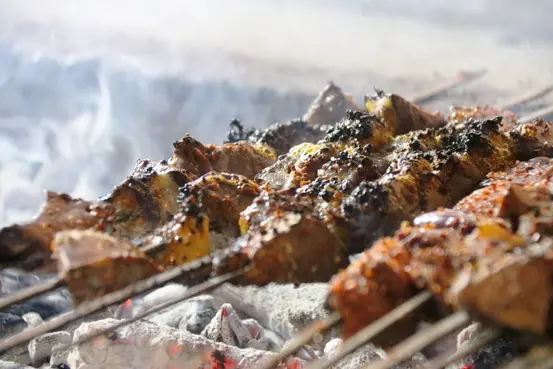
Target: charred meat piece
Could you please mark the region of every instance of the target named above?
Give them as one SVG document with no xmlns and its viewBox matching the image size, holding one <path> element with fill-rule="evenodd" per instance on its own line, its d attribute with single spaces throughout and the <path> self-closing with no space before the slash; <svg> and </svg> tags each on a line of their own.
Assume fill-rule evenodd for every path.
<svg viewBox="0 0 553 369">
<path fill-rule="evenodd" d="M 527 155 L 520 145 L 522 141 L 521 136 L 514 137 L 511 133 L 500 132 L 500 118 L 483 121 L 471 121 L 458 129 L 449 127 L 439 130 L 442 134 L 436 138 L 445 148 L 438 150 L 407 152 L 397 157 L 390 163 L 386 173 L 376 181 L 361 183 L 342 203 L 342 216 L 350 221 L 353 239 L 359 240 L 353 244 L 365 245 L 378 237 L 390 234 L 399 224 L 400 220 L 410 220 L 421 212 L 452 206 L 464 196 L 468 194 L 492 171 L 502 170 Z M 536 121 L 518 127 L 529 140 L 534 140 L 536 130 L 543 132 L 545 127 L 542 121 Z M 534 154 L 542 155 L 544 151 L 536 150 Z"/>
<path fill-rule="evenodd" d="M 429 307 L 415 316 L 409 316 L 402 320 L 399 325 L 389 329 L 379 338 L 380 344 L 387 346 L 403 339 L 415 329 L 416 321 L 420 319 L 429 320 L 436 319 L 449 309 L 459 306 L 459 296 L 463 296 L 460 283 L 468 278 L 460 279 L 464 271 L 473 268 L 484 273 L 494 270 L 494 265 L 515 258 L 520 252 L 524 252 L 526 243 L 518 236 L 493 223 L 481 223 L 467 236 L 452 228 L 415 227 L 405 226 L 392 237 L 382 238 L 344 271 L 337 274 L 331 282 L 328 304 L 340 312 L 345 321 L 344 336 L 350 336 L 408 299 L 421 289 L 429 289 L 441 304 L 437 307 Z M 498 304 L 506 300 L 496 291 L 493 295 Z M 509 283 L 525 283 L 523 279 L 509 281 Z"/>
<path fill-rule="evenodd" d="M 356 147 L 349 148 L 332 157 L 317 171 L 317 175 L 314 179 L 298 189 L 297 194 L 315 196 L 338 207 L 341 200 L 363 181 L 370 181 L 375 180 L 383 174 L 379 165 L 372 160 L 370 148 L 366 146 L 362 148 Z"/>
<path fill-rule="evenodd" d="M 375 94 L 365 97 L 365 106 L 368 112 L 372 113 L 381 118 L 382 120 L 394 136 L 416 130 L 434 127 L 439 127 L 445 125 L 446 121 L 440 114 L 428 112 L 416 105 L 409 102 L 400 96 L 393 94 L 387 94 L 380 90 L 376 90 Z"/>
<path fill-rule="evenodd" d="M 57 233 L 54 241 L 55 247 L 55 257 L 58 262 L 58 270 L 64 279 L 76 305 L 117 290 L 137 281 L 151 276 L 161 271 L 157 265 L 134 246 L 102 233 L 91 231 L 80 231 L 72 230 Z"/>
<path fill-rule="evenodd" d="M 527 160 L 536 157 L 542 156 L 549 157 L 553 157 L 553 130 L 552 123 L 539 119 L 532 122 L 518 125 L 508 133 L 516 144 L 517 152 L 517 157 L 521 160 Z"/>
<path fill-rule="evenodd" d="M 342 118 L 348 110 L 358 110 L 358 107 L 350 96 L 345 95 L 343 91 L 337 86 L 333 82 L 329 82 L 315 99 L 302 119 L 312 126 L 319 125 L 332 125 L 342 119 Z"/>
<path fill-rule="evenodd" d="M 553 160 L 547 158 L 539 157 L 526 162 L 516 162 L 514 166 L 505 171 L 488 173 L 488 178 L 484 183 L 484 187 L 475 191 L 461 200 L 454 208 L 479 216 L 507 218 L 523 214 L 541 202 L 549 200 L 550 196 L 549 184 L 553 178 Z"/>
<path fill-rule="evenodd" d="M 377 150 L 390 143 L 395 135 L 394 129 L 385 121 L 376 115 L 362 111 L 357 110 L 355 111 L 348 111 L 345 118 L 329 129 L 321 142 L 328 143 L 334 143 L 339 150 L 343 149 L 347 146 L 356 145 L 358 146 L 371 145 L 373 150 Z"/>
<path fill-rule="evenodd" d="M 360 156 L 366 156 L 370 155 L 377 161 L 385 161 L 386 164 L 379 165 L 380 169 L 385 168 L 387 162 L 381 158 L 384 154 L 379 155 L 377 151 L 390 145 L 393 141 L 395 132 L 389 123 L 373 114 L 362 111 L 348 111 L 345 118 L 328 130 L 326 134 L 317 144 L 305 143 L 292 147 L 286 155 L 280 156 L 277 162 L 263 170 L 257 177 L 259 181 L 269 184 L 274 188 L 279 189 L 300 187 L 316 178 L 320 169 L 334 157 L 344 160 L 343 155 L 355 154 L 356 159 L 361 160 Z"/>
<path fill-rule="evenodd" d="M 265 285 L 269 283 L 298 283 L 327 282 L 333 274 L 348 264 L 348 259 L 345 246 L 337 236 L 331 232 L 323 221 L 312 216 L 298 213 L 289 212 L 278 216 L 271 217 L 264 222 L 264 227 L 257 230 L 252 230 L 237 240 L 225 258 L 216 262 L 216 272 L 221 273 L 236 270 L 245 266 L 250 266 L 244 277 L 237 284 L 244 284 Z"/>
<path fill-rule="evenodd" d="M 231 243 L 229 242 L 240 235 L 239 221 L 241 212 L 247 208 L 261 191 L 258 185 L 254 182 L 243 176 L 234 174 L 222 173 L 209 173 L 183 186 L 181 193 L 181 200 L 183 205 L 193 204 L 197 204 L 203 213 L 210 219 L 211 247 L 212 251 L 226 247 Z"/>
<path fill-rule="evenodd" d="M 474 121 L 463 130 L 453 135 L 443 135 L 440 140 L 448 143 L 446 149 L 423 152 L 410 152 L 391 162 L 385 175 L 373 182 L 362 182 L 342 204 L 343 216 L 351 222 L 353 237 L 358 240 L 357 244 L 364 245 L 381 236 L 389 234 L 398 226 L 400 221 L 413 219 L 417 215 L 422 212 L 452 205 L 473 189 L 482 180 L 489 171 L 502 169 L 514 161 L 511 143 L 507 135 L 499 132 L 500 119 L 484 121 Z"/>
<path fill-rule="evenodd" d="M 200 207 L 196 204 L 188 201 L 181 212 L 174 216 L 172 220 L 154 231 L 140 242 L 141 250 L 150 257 L 163 269 L 171 266 L 183 264 L 207 255 L 211 252 L 210 218 L 201 211 Z"/>
<path fill-rule="evenodd" d="M 47 192 L 45 203 L 33 221 L 23 224 L 17 224 L 3 228 L 0 232 L 0 258 L 5 262 L 24 259 L 32 255 L 46 257 L 50 255 L 50 246 L 56 232 L 72 229 L 104 228 L 114 220 L 115 208 L 110 204 L 103 202 L 91 202 L 76 198 L 73 198 L 66 194 Z"/>
<path fill-rule="evenodd" d="M 273 189 L 281 189 L 296 188 L 314 179 L 317 175 L 317 171 L 338 152 L 336 147 L 330 143 L 320 144 L 303 143 L 290 149 L 289 153 L 281 157 L 273 164 L 264 169 L 257 175 L 256 180 L 264 184 L 270 185 Z"/>
<path fill-rule="evenodd" d="M 462 106 L 454 105 L 450 107 L 448 119 L 449 122 L 455 125 L 461 125 L 468 120 L 473 119 L 490 119 L 499 116 L 503 116 L 503 125 L 502 129 L 505 131 L 511 131 L 517 124 L 518 118 L 514 113 L 497 109 L 490 106 Z"/>
<path fill-rule="evenodd" d="M 143 236 L 169 221 L 172 217 L 180 211 L 179 196 L 180 187 L 197 177 L 190 172 L 172 167 L 166 161 L 156 162 L 148 160 L 139 160 L 130 176 L 119 185 L 107 196 L 101 200 L 110 204 L 116 209 L 115 220 L 112 228 L 106 230 L 119 238 L 133 239 Z"/>
<path fill-rule="evenodd" d="M 245 131 L 242 125 L 237 120 L 233 120 L 230 125 L 230 130 L 228 134 L 226 143 L 232 143 L 240 141 L 247 141 L 256 144 L 268 146 L 275 150 L 277 156 L 285 154 L 293 147 L 302 143 L 315 143 L 322 139 L 330 126 L 310 126 L 305 120 L 297 119 L 283 123 L 276 123 L 265 129 L 252 129 Z"/>
<path fill-rule="evenodd" d="M 317 214 L 311 201 L 307 199 L 275 192 L 263 192 L 242 214 L 240 223 L 243 236 L 238 239 L 227 255 L 218 262 L 217 271 L 220 273 L 236 269 L 251 263 L 251 267 L 241 283 L 263 285 L 271 282 L 284 283 L 326 282 L 339 269 L 345 267 L 348 261 L 346 247 L 339 234 L 330 214 Z"/>
<path fill-rule="evenodd" d="M 264 168 L 270 165 L 277 159 L 273 149 L 264 145 L 251 143 L 243 141 L 224 144 L 219 146 L 213 145 L 204 145 L 188 135 L 174 143 L 174 153 L 169 162 L 171 166 L 188 171 L 198 176 L 205 174 L 211 171 L 224 172 L 244 175 L 249 178 L 252 178 Z"/>
</svg>

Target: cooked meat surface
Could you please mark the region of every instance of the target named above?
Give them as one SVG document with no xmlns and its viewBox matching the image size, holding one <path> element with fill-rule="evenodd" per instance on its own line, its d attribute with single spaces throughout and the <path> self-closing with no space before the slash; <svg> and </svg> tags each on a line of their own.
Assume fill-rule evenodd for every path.
<svg viewBox="0 0 553 369">
<path fill-rule="evenodd" d="M 400 133 L 407 133 L 413 126 L 417 129 L 423 129 L 429 127 L 437 127 L 446 123 L 443 119 L 414 107 L 406 106 L 402 103 L 392 104 L 392 99 L 402 99 L 382 94 L 371 107 L 374 114 L 359 110 L 346 112 L 346 117 L 329 129 L 326 134 L 317 144 L 305 143 L 292 147 L 286 155 L 279 157 L 276 163 L 264 169 L 256 178 L 260 181 L 278 189 L 287 188 L 297 188 L 315 179 L 323 165 L 336 156 L 342 157 L 346 154 L 356 153 L 359 160 L 361 152 L 363 157 L 370 155 L 376 161 L 380 161 L 379 151 L 391 145 L 395 136 Z M 396 105 L 398 110 L 396 115 Z"/>
<path fill-rule="evenodd" d="M 375 94 L 366 96 L 365 99 L 365 106 L 368 112 L 374 113 L 376 116 L 380 117 L 393 136 L 403 134 L 411 131 L 434 127 L 439 127 L 445 125 L 446 121 L 443 116 L 437 113 L 431 113 L 395 94 L 387 94 L 380 90 L 376 90 Z"/>
<path fill-rule="evenodd" d="M 169 160 L 169 164 L 174 167 L 188 171 L 198 176 L 205 174 L 211 171 L 224 172 L 243 175 L 249 178 L 253 178 L 257 174 L 264 168 L 271 164 L 277 159 L 273 149 L 264 145 L 243 141 L 218 145 L 204 145 L 188 135 L 174 143 L 174 152 L 173 157 Z"/>
<path fill-rule="evenodd" d="M 189 183 L 184 186 L 181 191 L 181 201 L 183 205 L 196 204 L 202 212 L 210 219 L 211 247 L 212 251 L 230 246 L 231 241 L 240 235 L 239 221 L 241 212 L 248 207 L 261 191 L 258 185 L 254 182 L 243 176 L 234 174 L 212 172 L 202 176 L 196 180 Z"/>
<path fill-rule="evenodd" d="M 88 300 L 96 298 L 117 290 L 137 281 L 159 273 L 161 269 L 134 246 L 102 233 L 88 230 L 71 230 L 58 232 L 55 237 L 54 244 L 55 251 L 54 255 L 58 262 L 58 270 L 65 280 L 68 288 L 76 305 Z"/>
<path fill-rule="evenodd" d="M 321 125 L 332 125 L 341 120 L 348 110 L 358 110 L 358 107 L 350 96 L 345 95 L 341 88 L 337 87 L 333 82 L 329 82 L 318 95 L 313 102 L 306 113 L 303 118 L 310 126 Z"/>
<path fill-rule="evenodd" d="M 275 150 L 276 155 L 280 156 L 285 154 L 294 146 L 304 143 L 315 143 L 322 139 L 330 127 L 326 125 L 318 126 L 310 126 L 305 120 L 298 119 L 283 123 L 276 123 L 264 129 L 252 129 L 245 131 L 242 125 L 237 120 L 233 120 L 230 125 L 230 129 L 225 143 L 232 143 L 242 141 L 247 141 L 256 144 L 267 146 Z"/>
<path fill-rule="evenodd" d="M 317 214 L 312 203 L 304 199 L 276 192 L 263 192 L 242 214 L 240 221 L 243 236 L 238 239 L 225 258 L 220 260 L 217 267 L 219 273 L 232 270 L 251 263 L 251 267 L 241 283 L 263 285 L 271 282 L 284 283 L 326 282 L 337 271 L 347 265 L 348 256 L 345 244 L 340 238 L 340 234 L 330 214 Z"/>
<path fill-rule="evenodd" d="M 502 111 L 487 105 L 483 106 L 462 106 L 454 105 L 450 107 L 448 119 L 449 122 L 455 125 L 462 125 L 466 121 L 472 119 L 491 119 L 499 116 L 503 117 L 503 124 L 502 129 L 505 131 L 509 131 L 513 129 L 518 122 L 518 117 L 510 111 Z"/>
<path fill-rule="evenodd" d="M 208 216 L 202 212 L 200 206 L 192 201 L 188 201 L 183 207 L 182 211 L 177 214 L 166 224 L 158 228 L 138 243 L 142 251 L 156 262 L 161 269 L 164 269 L 176 265 L 181 265 L 207 255 L 211 252 L 211 248 L 212 238 L 210 232 L 210 220 Z"/>
<path fill-rule="evenodd" d="M 185 184 L 195 179 L 196 175 L 190 172 L 170 166 L 167 161 L 155 162 L 148 160 L 139 160 L 131 174 L 107 196 L 101 199 L 116 208 L 115 221 L 112 228 L 106 230 L 119 238 L 134 239 L 145 235 L 164 224 L 180 211 L 180 205 L 178 201 L 180 188 Z"/>
<path fill-rule="evenodd" d="M 493 172 L 488 175 L 488 179 L 484 183 L 484 187 L 473 192 L 455 205 L 455 209 L 480 216 L 507 218 L 525 213 L 532 207 L 543 201 L 547 201 L 550 195 L 548 189 L 553 178 L 553 160 L 547 158 L 539 157 L 526 162 L 518 162 L 512 167 L 505 171 Z"/>
<path fill-rule="evenodd" d="M 444 149 L 424 151 L 410 151 L 396 157 L 389 165 L 385 174 L 377 180 L 362 182 L 342 203 L 343 217 L 350 221 L 352 237 L 359 240 L 356 244 L 369 245 L 372 240 L 391 233 L 402 220 L 410 220 L 422 212 L 452 206 L 464 196 L 471 192 L 486 176 L 489 172 L 502 170 L 514 164 L 517 159 L 525 158 L 528 154 L 519 144 L 524 141 L 548 142 L 545 134 L 536 135 L 536 131 L 542 132 L 546 130 L 543 122 L 537 121 L 517 127 L 517 132 L 523 132 L 525 136 L 505 133 L 500 130 L 501 118 L 482 121 L 469 121 L 461 128 L 448 127 L 438 130 L 437 141 L 442 143 Z M 532 154 L 539 156 L 549 149 L 543 147 L 539 150 L 533 150 Z"/>
<path fill-rule="evenodd" d="M 3 228 L 0 232 L 0 259 L 5 262 L 24 259 L 31 256 L 40 256 L 44 258 L 49 256 L 51 243 L 56 233 L 63 230 L 73 229 L 104 228 L 113 221 L 115 210 L 112 205 L 104 202 L 91 202 L 76 198 L 72 198 L 68 195 L 49 191 L 46 195 L 46 201 L 35 218 L 27 223 L 17 224 Z"/>
<path fill-rule="evenodd" d="M 344 271 L 337 274 L 331 282 L 328 304 L 341 313 L 345 321 L 344 335 L 348 337 L 385 314 L 411 297 L 421 289 L 429 289 L 445 307 L 455 307 L 459 303 L 458 296 L 463 296 L 456 289 L 459 284 L 457 279 L 468 265 L 490 272 L 519 252 L 524 250 L 526 244 L 522 238 L 494 223 L 478 224 L 471 233 L 466 235 L 453 228 L 433 228 L 428 226 L 418 227 L 405 226 L 392 237 L 382 238 Z M 399 325 L 391 328 L 379 339 L 379 343 L 385 346 L 391 345 L 405 338 L 414 331 L 417 320 L 412 315 L 402 320 Z M 439 317 L 440 310 L 429 308 L 419 313 L 418 319 L 431 320 Z M 495 294 L 496 301 L 503 301 L 501 295 Z M 512 283 L 525 283 L 521 281 Z"/>
</svg>

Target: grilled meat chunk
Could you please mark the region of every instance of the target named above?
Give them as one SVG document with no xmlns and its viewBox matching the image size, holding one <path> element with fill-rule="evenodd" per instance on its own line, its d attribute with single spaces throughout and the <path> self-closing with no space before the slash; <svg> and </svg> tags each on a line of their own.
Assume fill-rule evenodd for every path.
<svg viewBox="0 0 553 369">
<path fill-rule="evenodd" d="M 257 177 L 259 181 L 269 184 L 274 188 L 280 189 L 287 188 L 297 188 L 315 179 L 320 169 L 334 157 L 343 157 L 346 153 L 350 154 L 357 153 L 357 158 L 371 154 L 378 161 L 378 154 L 373 154 L 391 144 L 396 133 L 395 128 L 396 120 L 392 119 L 386 120 L 373 114 L 362 111 L 348 111 L 345 118 L 329 129 L 326 134 L 317 144 L 305 143 L 292 147 L 286 155 L 280 157 L 277 162 L 263 170 Z M 423 122 L 402 122 L 403 125 L 418 126 L 425 127 Z M 410 118 L 401 116 L 404 120 Z"/>
<path fill-rule="evenodd" d="M 353 244 L 365 245 L 378 237 L 389 234 L 398 226 L 401 220 L 410 220 L 421 212 L 452 206 L 476 187 L 490 171 L 502 170 L 528 154 L 520 147 L 521 136 L 514 137 L 511 133 L 500 132 L 501 117 L 490 120 L 468 122 L 461 128 L 449 127 L 438 130 L 440 134 L 435 140 L 442 143 L 444 149 L 424 151 L 412 151 L 396 157 L 389 165 L 386 173 L 376 181 L 361 183 L 342 203 L 343 217 L 350 221 L 353 240 L 359 240 Z M 544 133 L 545 127 L 541 121 L 524 124 L 525 129 L 520 129 L 529 140 L 543 139 L 544 134 L 536 135 L 536 130 Z M 532 153 L 543 154 L 543 150 L 536 150 Z"/>
<path fill-rule="evenodd" d="M 65 280 L 69 290 L 76 305 L 117 290 L 137 281 L 151 276 L 161 271 L 157 265 L 134 246 L 102 233 L 87 230 L 83 231 L 72 230 L 59 232 L 55 235 L 55 257 L 58 261 L 58 270 Z"/>
<path fill-rule="evenodd" d="M 165 268 L 176 265 L 180 265 L 207 255 L 211 252 L 210 218 L 201 211 L 200 207 L 196 204 L 188 201 L 181 212 L 174 216 L 172 220 L 154 231 L 140 242 L 141 250 L 150 257 L 158 264 L 160 268 Z"/>
<path fill-rule="evenodd" d="M 313 102 L 306 113 L 303 118 L 310 126 L 321 125 L 332 125 L 342 119 L 342 118 L 348 110 L 357 110 L 359 109 L 353 100 L 351 96 L 345 95 L 343 91 L 331 81 L 324 88 L 318 95 Z"/>
<path fill-rule="evenodd" d="M 330 214 L 316 214 L 313 204 L 305 199 L 275 192 L 263 192 L 242 214 L 240 223 L 243 236 L 238 239 L 225 258 L 218 261 L 217 272 L 221 273 L 239 268 L 251 263 L 251 267 L 240 283 L 262 285 L 272 282 L 285 283 L 326 282 L 338 270 L 346 266 L 348 261 L 346 247 L 333 223 Z"/>
<path fill-rule="evenodd" d="M 169 162 L 171 166 L 191 172 L 198 176 L 205 174 L 211 171 L 223 172 L 239 174 L 252 178 L 264 168 L 270 165 L 277 159 L 274 150 L 267 146 L 243 141 L 239 142 L 229 143 L 218 146 L 214 145 L 204 145 L 188 135 L 174 143 L 174 153 Z"/>
<path fill-rule="evenodd" d="M 553 328 L 550 313 L 552 307 L 551 302 L 553 298 L 553 286 L 551 282 L 553 278 L 553 241 L 550 237 L 537 244 L 533 245 L 518 245 L 516 252 L 504 253 L 497 255 L 488 255 L 472 262 L 472 268 L 466 267 L 457 275 L 449 292 L 449 300 L 483 317 L 512 328 L 541 335 L 550 335 Z"/>
<path fill-rule="evenodd" d="M 517 151 L 517 155 L 520 160 L 527 160 L 537 156 L 553 157 L 553 130 L 552 123 L 539 119 L 532 122 L 518 125 L 508 133 L 516 144 Z"/>
<path fill-rule="evenodd" d="M 240 141 L 247 141 L 256 144 L 268 146 L 275 150 L 277 156 L 285 154 L 293 147 L 302 143 L 315 143 L 322 139 L 330 126 L 323 125 L 317 126 L 308 125 L 306 121 L 298 119 L 283 123 L 276 123 L 265 129 L 252 129 L 245 131 L 242 125 L 237 120 L 233 120 L 230 124 L 230 129 L 225 143 L 232 143 Z"/>
<path fill-rule="evenodd" d="M 392 237 L 382 238 L 344 271 L 332 278 L 328 303 L 332 307 L 340 312 L 345 320 L 344 335 L 349 336 L 382 316 L 411 297 L 420 289 L 429 289 L 444 306 L 458 306 L 459 277 L 466 266 L 471 264 L 475 268 L 488 266 L 509 259 L 511 255 L 516 255 L 518 250 L 524 250 L 525 243 L 523 239 L 494 223 L 478 224 L 472 233 L 465 235 L 452 228 L 413 227 L 405 226 Z M 400 322 L 400 324 L 389 329 L 379 339 L 379 343 L 385 346 L 392 344 L 404 338 L 415 329 L 416 319 L 410 316 Z M 419 314 L 418 318 L 431 320 L 439 316 L 440 309 L 429 308 Z M 496 301 L 503 301 L 501 295 L 495 294 Z"/>
<path fill-rule="evenodd" d="M 526 212 L 541 202 L 550 199 L 550 183 L 553 178 L 553 159 L 539 157 L 525 162 L 516 162 L 512 167 L 505 171 L 488 173 L 488 179 L 483 183 L 484 187 L 473 192 L 464 198 L 455 205 L 455 209 L 478 216 L 508 218 L 514 216 L 518 216 Z"/>
<path fill-rule="evenodd" d="M 375 94 L 365 97 L 365 106 L 368 112 L 372 113 L 381 118 L 393 136 L 406 133 L 411 131 L 434 127 L 439 127 L 446 124 L 444 117 L 437 113 L 431 113 L 395 94 L 387 94 L 380 90 L 376 90 Z"/>
<path fill-rule="evenodd" d="M 50 256 L 50 245 L 56 233 L 62 230 L 95 228 L 102 229 L 112 222 L 115 211 L 113 205 L 103 202 L 91 202 L 76 198 L 72 198 L 68 195 L 49 191 L 46 195 L 46 201 L 34 220 L 23 224 L 17 224 L 3 228 L 0 232 L 0 258 L 4 262 L 26 259 L 32 255 L 42 258 Z"/>
<path fill-rule="evenodd" d="M 468 120 L 473 119 L 490 119 L 499 116 L 503 116 L 503 124 L 502 129 L 505 131 L 509 131 L 515 128 L 519 118 L 514 114 L 512 112 L 499 110 L 490 106 L 464 106 L 452 105 L 450 109 L 448 117 L 449 122 L 455 125 L 461 125 Z"/>
<path fill-rule="evenodd" d="M 241 212 L 248 207 L 261 191 L 258 185 L 254 182 L 241 175 L 222 173 L 209 173 L 187 184 L 182 188 L 181 195 L 182 203 L 186 206 L 189 204 L 197 204 L 203 213 L 210 219 L 211 247 L 212 251 L 226 247 L 230 244 L 230 240 L 234 239 L 240 235 L 239 221 Z"/>
<path fill-rule="evenodd" d="M 169 221 L 173 216 L 179 212 L 181 207 L 178 201 L 180 188 L 185 184 L 196 178 L 194 174 L 185 170 L 174 168 L 165 161 L 155 162 L 148 160 L 139 160 L 130 176 L 119 185 L 107 196 L 100 200 L 112 205 L 116 209 L 114 226 L 106 230 L 119 238 L 132 239 L 143 236 Z"/>
</svg>

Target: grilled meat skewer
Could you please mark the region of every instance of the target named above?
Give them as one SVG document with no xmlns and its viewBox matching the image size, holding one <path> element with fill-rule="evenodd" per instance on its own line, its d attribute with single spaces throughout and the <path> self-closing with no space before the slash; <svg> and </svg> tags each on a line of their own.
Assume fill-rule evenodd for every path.
<svg viewBox="0 0 553 369">
<path fill-rule="evenodd" d="M 342 216 L 349 221 L 352 227 L 350 231 L 354 244 L 367 245 L 380 236 L 390 234 L 402 220 L 410 220 L 420 213 L 443 207 L 450 207 L 474 189 L 490 172 L 504 169 L 515 163 L 517 159 L 547 155 L 550 149 L 547 143 L 551 138 L 550 123 L 539 121 L 528 123 L 507 134 L 500 131 L 500 117 L 492 120 L 480 121 L 471 121 L 461 128 L 444 127 L 444 134 L 435 138 L 447 148 L 442 149 L 408 153 L 391 162 L 385 174 L 376 181 L 362 183 L 341 203 Z"/>
<path fill-rule="evenodd" d="M 459 202 L 455 209 L 443 209 L 419 216 L 414 221 L 415 227 L 403 227 L 394 237 L 381 239 L 356 262 L 333 279 L 330 303 L 341 312 L 346 321 L 346 335 L 352 334 L 367 323 L 377 318 L 412 295 L 420 288 L 427 288 L 449 305 L 468 307 L 480 314 L 509 326 L 542 334 L 548 331 L 546 308 L 549 282 L 535 276 L 536 288 L 544 289 L 538 300 L 527 306 L 524 301 L 533 301 L 528 297 L 512 296 L 509 305 L 512 309 L 505 309 L 507 291 L 501 292 L 505 297 L 492 292 L 506 288 L 519 294 L 528 289 L 523 287 L 517 288 L 513 283 L 523 284 L 526 279 L 524 273 L 540 274 L 547 278 L 551 264 L 551 239 L 547 237 L 553 225 L 550 181 L 553 175 L 551 159 L 537 158 L 529 162 L 519 162 L 507 171 L 490 174 L 485 188 L 476 191 Z M 524 186 L 523 190 L 515 193 L 489 190 L 498 186 L 504 188 L 509 185 Z M 413 323 L 416 319 L 406 319 L 400 327 L 407 331 L 414 329 Z M 382 340 L 397 340 L 398 330 L 394 329 L 383 336 Z M 514 206 L 528 198 L 533 200 L 526 207 Z M 533 305 L 542 307 L 542 311 L 524 312 Z M 506 282 L 505 275 L 513 275 L 508 285 L 501 285 Z M 489 297 L 484 299 L 479 298 L 485 288 Z M 474 207 L 475 199 L 479 200 L 483 205 Z M 471 268 L 463 269 L 465 263 L 471 263 Z M 529 317 L 520 318 L 525 312 Z M 541 239 L 540 244 L 532 244 Z"/>
<path fill-rule="evenodd" d="M 17 224 L 4 228 L 0 232 L 0 256 L 4 260 L 21 260 L 34 253 L 39 253 L 44 256 L 48 256 L 51 243 L 57 231 L 75 229 L 93 229 L 114 234 L 120 238 L 133 239 L 144 235 L 167 221 L 181 209 L 178 200 L 180 186 L 196 177 L 191 173 L 171 167 L 164 161 L 157 163 L 146 160 L 139 160 L 131 175 L 112 191 L 110 195 L 95 202 L 72 198 L 68 195 L 48 192 L 46 202 L 35 219 L 25 224 Z"/>
<path fill-rule="evenodd" d="M 346 117 L 329 129 L 326 134 L 317 144 L 306 142 L 290 148 L 289 152 L 272 165 L 264 169 L 257 177 L 261 181 L 269 184 L 274 188 L 286 188 L 297 187 L 315 178 L 319 169 L 333 157 L 350 147 L 363 148 L 368 145 L 365 151 L 369 150 L 373 152 L 380 150 L 390 144 L 396 135 L 426 128 L 443 126 L 447 122 L 440 115 L 427 112 L 395 95 L 387 95 L 379 90 L 375 97 L 366 101 L 370 111 L 351 110 L 346 113 Z"/>
</svg>

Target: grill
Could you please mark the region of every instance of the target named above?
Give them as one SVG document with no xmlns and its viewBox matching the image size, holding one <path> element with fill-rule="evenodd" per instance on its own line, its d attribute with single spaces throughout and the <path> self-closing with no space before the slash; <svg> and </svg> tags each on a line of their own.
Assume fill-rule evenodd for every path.
<svg viewBox="0 0 553 369">
<path fill-rule="evenodd" d="M 212 290 L 225 283 L 231 283 L 243 275 L 248 267 L 241 270 L 215 277 L 210 276 L 214 261 L 219 255 L 214 254 L 174 268 L 105 295 L 95 300 L 84 303 L 73 310 L 53 318 L 43 324 L 0 340 L 0 354 L 25 343 L 38 336 L 57 329 L 140 294 L 147 292 L 171 282 L 176 282 L 193 285 L 183 296 L 157 306 L 147 312 L 125 320 L 116 325 L 74 342 L 65 348 L 82 344 L 144 318 L 148 315 L 158 312 L 187 299 Z M 549 344 L 542 339 L 519 332 L 512 332 L 507 328 L 485 323 L 485 332 L 481 337 L 455 352 L 448 352 L 439 355 L 426 364 L 423 368 L 434 369 L 443 368 L 482 348 L 500 335 L 506 334 L 525 344 L 529 348 L 524 355 L 516 358 L 502 368 L 508 369 L 525 368 L 541 369 L 553 368 L 553 355 L 548 353 Z M 458 311 L 433 324 L 429 329 L 415 334 L 389 350 L 388 358 L 368 364 L 362 369 L 388 369 L 409 358 L 429 345 L 443 338 L 448 334 L 470 323 L 472 318 L 468 312 Z M 430 292 L 422 292 L 409 300 L 343 342 L 336 354 L 331 357 L 325 357 L 307 364 L 306 369 L 324 369 L 332 366 L 342 358 L 368 342 L 403 317 L 424 305 L 432 296 Z M 341 324 L 341 318 L 336 312 L 323 321 L 319 321 L 303 330 L 280 352 L 269 360 L 257 363 L 256 369 L 272 369 L 281 361 L 324 332 Z M 513 98 L 496 107 L 502 110 L 513 110 L 524 111 L 519 122 L 527 122 L 539 117 L 547 117 L 553 114 L 553 105 L 542 107 L 533 111 L 528 111 L 525 106 L 545 97 L 553 91 L 553 85 L 548 85 Z M 461 87 L 470 88 L 470 83 L 484 76 L 485 72 L 479 71 L 463 74 L 460 78 L 407 99 L 412 102 L 423 106 L 429 103 L 447 99 L 448 92 Z M 0 299 L 0 310 L 65 286 L 64 278 L 61 276 L 54 280 L 22 290 Z M 148 253 L 156 251 L 155 247 L 144 250 Z"/>
</svg>

